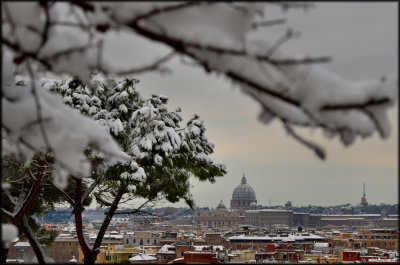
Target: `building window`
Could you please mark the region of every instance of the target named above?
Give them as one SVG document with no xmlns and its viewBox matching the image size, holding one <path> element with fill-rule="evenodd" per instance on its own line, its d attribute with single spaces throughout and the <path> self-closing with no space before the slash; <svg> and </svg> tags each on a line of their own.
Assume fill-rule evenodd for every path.
<svg viewBox="0 0 400 265">
<path fill-rule="evenodd" d="M 165 261 L 166 259 L 167 258 L 165 254 L 163 257 Z"/>
</svg>

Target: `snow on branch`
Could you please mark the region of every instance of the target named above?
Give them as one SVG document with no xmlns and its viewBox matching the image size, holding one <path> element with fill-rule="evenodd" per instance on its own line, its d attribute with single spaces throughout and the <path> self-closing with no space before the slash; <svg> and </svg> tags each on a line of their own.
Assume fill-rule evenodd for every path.
<svg viewBox="0 0 400 265">
<path fill-rule="evenodd" d="M 123 152 L 103 127 L 92 120 L 67 107 L 60 99 L 41 88 L 41 84 L 36 84 L 37 101 L 32 94 L 32 87 L 31 82 L 35 83 L 35 80 L 27 80 L 28 84 L 24 86 L 16 86 L 12 84 L 6 88 L 3 87 L 3 96 L 2 100 L 3 112 L 2 126 L 6 131 L 6 139 L 15 146 L 14 152 L 19 153 L 23 151 L 23 155 L 28 161 L 36 150 L 43 150 L 52 151 L 55 158 L 55 163 L 58 173 L 55 177 L 55 184 L 62 188 L 67 184 L 66 178 L 70 174 L 85 177 L 90 175 L 90 162 L 84 153 L 86 147 L 90 146 L 94 149 L 102 153 L 108 158 L 123 161 L 127 161 L 131 158 Z M 41 113 L 40 122 L 34 122 L 38 120 L 37 112 Z M 11 113 L 14 115 L 5 115 L 5 113 Z M 44 137 L 44 131 L 47 137 Z"/>
<path fill-rule="evenodd" d="M 330 57 L 293 56 L 285 53 L 283 45 L 298 34 L 289 29 L 274 43 L 269 43 L 259 29 L 268 30 L 269 26 L 280 25 L 286 22 L 284 18 L 268 20 L 264 17 L 265 7 L 269 5 L 280 6 L 283 11 L 290 9 L 309 9 L 314 4 L 298 2 L 243 3 L 161 2 L 120 2 L 116 3 L 106 2 L 38 3 L 15 3 L 7 2 L 2 5 L 4 12 L 3 25 L 3 88 L 2 99 L 4 107 L 2 128 L 9 137 L 12 144 L 16 144 L 22 153 L 29 153 L 28 149 L 51 148 L 55 153 L 61 175 L 68 173 L 87 175 L 90 169 L 88 162 L 83 155 L 83 146 L 91 145 L 111 157 L 126 159 L 112 139 L 91 121 L 78 113 L 64 108 L 61 102 L 56 102 L 48 92 L 40 89 L 36 83 L 42 73 L 75 75 L 89 85 L 90 73 L 97 72 L 122 75 L 156 71 L 163 72 L 167 62 L 176 55 L 190 58 L 193 63 L 200 66 L 207 72 L 213 72 L 226 77 L 241 88 L 244 93 L 251 96 L 262 108 L 262 121 L 266 123 L 275 118 L 282 122 L 286 131 L 296 140 L 309 147 L 313 145 L 293 132 L 292 126 L 297 125 L 320 129 L 330 135 L 338 135 L 343 144 L 349 145 L 358 137 L 370 137 L 376 130 L 383 139 L 389 136 L 390 128 L 386 112 L 395 102 L 398 84 L 390 78 L 378 78 L 356 82 L 347 80 L 326 69 L 321 63 L 330 62 Z M 107 40 L 107 33 L 121 30 L 170 48 L 170 52 L 143 65 L 139 62 L 134 66 L 121 70 L 105 60 L 103 47 Z M 15 71 L 25 74 L 31 72 L 31 83 L 25 88 L 10 86 Z M 112 128 L 118 131 L 121 127 L 117 120 L 110 120 L 113 124 Z M 12 117 L 4 113 L 19 113 Z M 142 145 L 147 145 L 144 138 Z"/>
<path fill-rule="evenodd" d="M 128 25 L 138 33 L 156 41 L 162 42 L 179 52 L 190 57 L 202 65 L 207 72 L 214 72 L 229 77 L 235 82 L 241 85 L 244 92 L 250 94 L 262 105 L 267 105 L 279 119 L 285 122 L 285 129 L 298 141 L 318 151 L 317 154 L 321 154 L 320 149 L 299 137 L 288 127 L 288 123 L 301 124 L 305 126 L 319 127 L 334 134 L 338 134 L 345 145 L 352 143 L 357 135 L 364 137 L 372 135 L 373 131 L 377 130 L 383 138 L 387 137 L 389 130 L 385 110 L 395 103 L 396 83 L 392 80 L 384 81 L 378 79 L 361 82 L 351 82 L 342 78 L 322 67 L 314 64 L 318 62 L 326 62 L 330 58 L 324 57 L 314 60 L 307 58 L 281 59 L 287 57 L 277 51 L 281 44 L 289 38 L 292 34 L 286 34 L 274 44 L 269 44 L 261 39 L 241 37 L 245 39 L 243 45 L 248 51 L 236 50 L 229 47 L 221 46 L 211 40 L 207 43 L 198 40 L 196 43 L 188 41 L 184 31 L 175 24 L 168 25 L 168 19 L 160 17 L 157 22 L 167 28 L 170 33 L 158 32 L 153 28 L 135 24 Z M 260 60 L 268 72 L 268 76 L 259 69 Z M 261 55 L 259 51 L 264 51 L 266 55 Z M 281 86 L 276 86 L 276 80 Z M 240 44 L 240 37 L 236 40 Z M 325 155 L 318 155 L 321 159 Z M 349 112 L 351 115 L 342 115 Z M 378 114 L 381 120 L 376 119 Z M 353 118 L 349 121 L 349 116 Z M 211 7 L 202 7 L 206 9 Z"/>
</svg>

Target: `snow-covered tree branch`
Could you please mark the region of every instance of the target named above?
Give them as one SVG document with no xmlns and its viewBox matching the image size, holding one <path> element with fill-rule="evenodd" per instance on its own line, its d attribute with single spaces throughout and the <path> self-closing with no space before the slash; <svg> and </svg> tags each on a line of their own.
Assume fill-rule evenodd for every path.
<svg viewBox="0 0 400 265">
<path fill-rule="evenodd" d="M 180 131 L 164 121 L 164 125 L 153 119 L 151 124 L 141 126 L 154 115 L 163 115 L 167 112 L 155 113 L 151 106 L 162 106 L 166 98 L 154 96 L 129 116 L 135 115 L 128 133 L 121 119 L 113 116 L 105 117 L 99 109 L 101 102 L 105 102 L 103 91 L 97 90 L 99 83 L 91 82 L 92 73 L 101 73 L 108 76 L 117 75 L 133 75 L 150 71 L 164 73 L 168 70 L 168 63 L 174 56 L 198 66 L 208 73 L 215 73 L 228 79 L 261 106 L 260 121 L 266 124 L 278 118 L 286 133 L 324 159 L 326 155 L 324 148 L 297 133 L 294 127 L 320 128 L 328 139 L 338 135 L 344 145 L 351 145 L 357 137 L 366 138 L 377 132 L 382 139 L 387 138 L 391 130 L 386 111 L 397 102 L 398 81 L 386 76 L 372 76 L 370 80 L 351 81 L 336 74 L 323 66 L 332 59 L 328 56 L 300 56 L 285 53 L 283 44 L 300 35 L 289 28 L 275 41 L 267 42 L 264 29 L 286 24 L 285 18 L 273 19 L 265 18 L 265 8 L 276 6 L 286 9 L 309 9 L 313 4 L 288 2 L 254 3 L 152 2 L 74 2 L 2 2 L 2 127 L 3 155 L 14 154 L 28 163 L 36 151 L 49 152 L 54 158 L 54 185 L 61 190 L 67 185 L 69 174 L 79 179 L 92 175 L 92 161 L 88 149 L 103 159 L 109 165 L 124 165 L 133 172 L 119 172 L 121 176 L 139 178 L 145 175 L 144 167 L 151 171 L 151 166 L 180 161 L 169 156 L 179 148 L 190 150 L 199 145 L 202 149 L 187 166 L 212 165 L 206 156 L 213 150 L 202 136 L 205 127 L 197 116 Z M 130 50 L 126 51 L 127 59 L 133 63 L 128 67 L 115 66 L 106 55 L 105 48 L 112 33 L 123 32 L 140 39 L 145 39 L 169 49 L 166 53 L 143 62 L 129 56 Z M 60 79 L 62 75 L 77 76 L 88 87 L 82 86 L 83 94 L 69 89 L 69 84 L 60 83 L 56 92 L 63 94 L 62 100 L 49 91 L 49 80 L 41 77 Z M 129 108 L 119 100 L 129 93 L 123 89 L 115 92 L 109 103 L 117 106 L 116 110 L 122 117 Z M 158 145 L 153 145 L 153 139 L 143 132 L 151 129 L 167 140 Z M 155 187 L 151 187 L 153 194 L 148 194 L 147 185 L 140 188 L 142 194 L 155 196 L 160 191 Z M 99 179 L 82 195 L 80 203 L 93 192 Z M 133 142 L 124 142 L 122 135 L 130 133 L 134 138 Z M 168 179 L 160 179 L 157 185 L 163 186 Z M 169 114 L 162 117 L 176 122 Z M 179 177 L 182 172 L 175 170 L 174 174 Z M 197 172 L 198 176 L 204 176 L 204 172 Z M 36 176 L 27 174 L 35 181 Z M 134 187 L 127 185 L 128 190 Z"/>
<path fill-rule="evenodd" d="M 139 3 L 97 3 L 93 2 L 51 3 L 33 3 L 5 3 L 2 10 L 4 15 L 3 32 L 4 74 L 3 91 L 3 106 L 11 111 L 24 109 L 31 114 L 19 119 L 21 123 L 17 125 L 14 119 L 3 118 L 3 132 L 15 135 L 10 141 L 19 145 L 20 152 L 27 153 L 28 149 L 51 148 L 60 162 L 60 172 L 72 172 L 76 175 L 87 175 L 89 169 L 83 156 L 73 162 L 60 150 L 52 128 L 65 128 L 65 134 L 73 137 L 72 141 L 79 139 L 98 148 L 110 156 L 127 159 L 110 140 L 103 141 L 106 135 L 87 135 L 88 130 L 92 131 L 95 125 L 72 114 L 60 118 L 57 113 L 69 112 L 45 92 L 36 89 L 40 74 L 47 72 L 59 74 L 66 73 L 79 76 L 82 81 L 88 81 L 90 72 L 96 71 L 108 74 L 133 74 L 148 71 L 166 71 L 165 64 L 175 55 L 188 57 L 207 71 L 226 76 L 263 107 L 259 117 L 262 122 L 268 123 L 275 118 L 280 120 L 284 127 L 301 126 L 322 129 L 328 137 L 339 136 L 343 144 L 350 145 L 357 136 L 369 138 L 376 130 L 382 138 L 386 138 L 391 130 L 385 112 L 395 101 L 398 81 L 378 76 L 369 80 L 354 82 L 345 79 L 325 69 L 321 63 L 329 62 L 330 57 L 302 57 L 285 54 L 281 45 L 298 34 L 289 29 L 274 43 L 268 43 L 258 29 L 284 23 L 284 19 L 269 21 L 264 18 L 264 8 L 269 5 L 278 5 L 285 9 L 294 8 L 307 9 L 313 5 L 305 3 L 203 3 L 199 2 Z M 135 64 L 129 70 L 111 66 L 110 62 L 104 59 L 103 44 L 107 42 L 107 33 L 122 30 L 136 36 L 157 42 L 170 48 L 172 52 L 147 64 Z M 31 74 L 32 83 L 25 90 L 9 86 L 14 72 Z M 318 151 L 320 158 L 325 158 L 325 150 L 316 143 L 304 145 Z M 83 152 L 70 145 L 68 152 Z M 293 137 L 303 144 L 310 141 Z M 74 124 L 72 129 L 64 119 Z M 23 133 L 29 131 L 29 137 Z"/>
</svg>

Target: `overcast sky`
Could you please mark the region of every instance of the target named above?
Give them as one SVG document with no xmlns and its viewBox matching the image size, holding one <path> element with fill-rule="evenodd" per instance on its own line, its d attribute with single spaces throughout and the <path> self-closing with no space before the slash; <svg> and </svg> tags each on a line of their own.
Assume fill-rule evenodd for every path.
<svg viewBox="0 0 400 265">
<path fill-rule="evenodd" d="M 248 182 L 254 189 L 260 205 L 282 205 L 289 200 L 296 206 L 310 205 L 321 205 L 325 206 L 349 203 L 355 205 L 361 201 L 363 181 L 366 183 L 366 199 L 371 204 L 389 203 L 393 204 L 398 202 L 398 116 L 397 105 L 389 112 L 392 126 L 391 136 L 384 141 L 375 133 L 373 137 L 364 140 L 358 139 L 350 147 L 344 148 L 338 139 L 328 140 L 323 138 L 319 130 L 301 130 L 302 134 L 325 147 L 327 151 L 327 161 L 321 161 L 312 152 L 287 135 L 279 122 L 275 121 L 268 125 L 262 124 L 256 119 L 260 109 L 258 104 L 235 88 L 226 80 L 207 74 L 201 69 L 182 65 L 177 59 L 168 65 L 174 73 L 165 77 L 155 74 L 145 74 L 136 77 L 141 80 L 140 89 L 146 97 L 154 93 L 169 96 L 169 109 L 173 110 L 178 106 L 182 107 L 183 115 L 186 120 L 196 113 L 205 121 L 209 141 L 215 144 L 215 151 L 212 157 L 215 161 L 226 165 L 228 173 L 213 184 L 192 181 L 192 192 L 197 205 L 201 207 L 216 207 L 221 198 L 229 208 L 233 190 L 239 183 L 244 172 Z M 289 53 L 300 53 L 314 56 L 331 55 L 334 61 L 324 66 L 351 80 L 359 80 L 379 77 L 383 75 L 397 76 L 398 40 L 397 3 L 341 3 L 317 3 L 315 7 L 307 12 L 300 10 L 293 10 L 283 13 L 278 9 L 273 8 L 267 13 L 270 18 L 287 17 L 287 24 L 269 29 L 268 36 L 273 42 L 288 26 L 302 33 L 301 38 L 283 44 L 282 50 Z M 151 59 L 151 54 L 164 55 L 167 50 L 163 47 L 155 47 L 144 41 L 135 43 L 136 51 L 132 55 L 133 60 L 144 61 Z M 114 52 L 108 54 L 119 63 L 127 62 L 128 54 L 120 52 L 134 46 L 125 36 L 119 35 L 120 40 L 113 44 Z M 186 206 L 182 201 L 174 207 Z"/>
</svg>

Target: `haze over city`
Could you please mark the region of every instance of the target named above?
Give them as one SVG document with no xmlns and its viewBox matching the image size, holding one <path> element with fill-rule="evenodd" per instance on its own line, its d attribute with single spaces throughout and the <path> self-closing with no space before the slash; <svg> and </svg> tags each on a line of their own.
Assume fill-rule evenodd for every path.
<svg viewBox="0 0 400 265">
<path fill-rule="evenodd" d="M 274 121 L 268 125 L 263 124 L 256 119 L 260 109 L 257 103 L 227 81 L 213 75 L 209 76 L 198 68 L 183 65 L 177 58 L 167 65 L 172 71 L 171 75 L 147 74 L 136 76 L 140 81 L 139 89 L 146 97 L 154 93 L 169 96 L 168 106 L 171 111 L 180 105 L 185 122 L 196 113 L 205 121 L 206 134 L 210 142 L 216 144 L 212 157 L 215 161 L 226 165 L 228 173 L 213 184 L 194 181 L 192 191 L 196 204 L 201 207 L 216 207 L 221 198 L 228 206 L 234 189 L 239 183 L 244 172 L 249 184 L 254 188 L 259 204 L 266 205 L 282 205 L 289 200 L 296 206 L 309 205 L 320 205 L 324 206 L 348 203 L 358 204 L 362 195 L 362 186 L 365 181 L 367 199 L 371 204 L 396 203 L 398 199 L 398 150 L 398 105 L 390 109 L 391 133 L 389 138 L 382 140 L 376 133 L 365 141 L 358 138 L 351 146 L 345 148 L 337 137 L 331 140 L 324 138 L 319 130 L 297 130 L 306 137 L 322 145 L 327 150 L 327 160 L 323 161 L 317 158 L 314 153 L 287 135 L 280 123 Z M 290 10 L 283 14 L 279 8 L 271 8 L 270 18 L 287 18 L 286 24 L 265 29 L 272 43 L 289 27 L 302 33 L 299 38 L 287 42 L 280 48 L 290 54 L 306 54 L 312 56 L 330 56 L 334 59 L 324 66 L 352 81 L 375 78 L 382 75 L 397 76 L 398 41 L 397 12 L 397 3 L 316 3 L 315 7 L 306 12 L 302 10 Z M 137 60 L 141 60 L 150 54 L 161 55 L 167 50 L 146 41 L 138 41 L 137 46 Z M 123 40 L 128 37 L 122 33 L 115 37 L 115 45 L 108 56 L 114 56 L 116 62 L 121 65 L 128 62 L 124 54 L 115 51 L 122 50 L 127 44 Z M 172 206 L 186 206 L 183 201 Z"/>
</svg>

